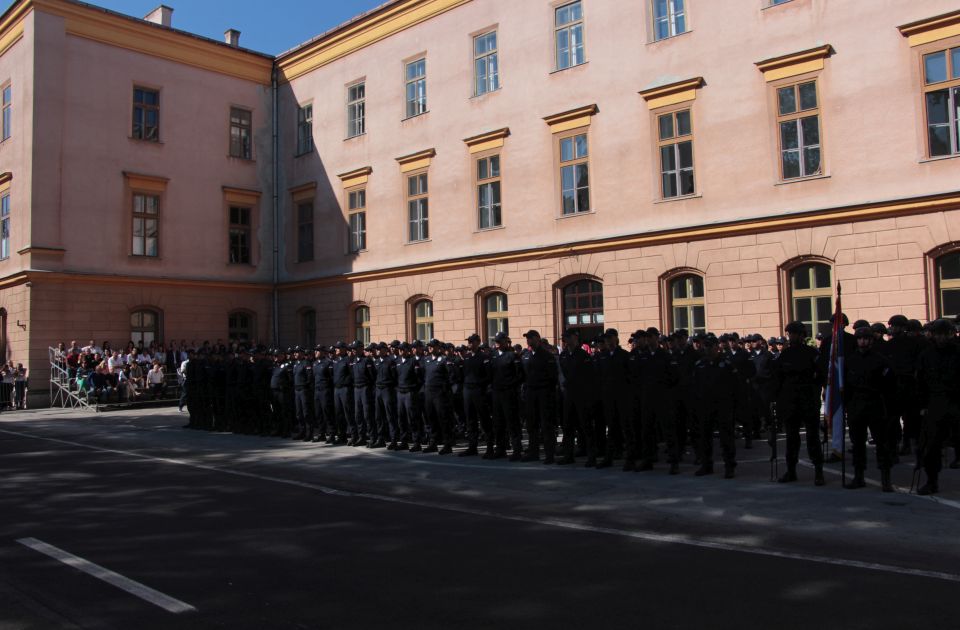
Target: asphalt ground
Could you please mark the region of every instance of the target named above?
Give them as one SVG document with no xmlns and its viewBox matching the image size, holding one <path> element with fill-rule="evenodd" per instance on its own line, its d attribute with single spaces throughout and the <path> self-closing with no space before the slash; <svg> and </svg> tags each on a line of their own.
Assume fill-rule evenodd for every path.
<svg viewBox="0 0 960 630">
<path fill-rule="evenodd" d="M 652 624 L 662 628 L 825 627 L 864 628 L 959 627 L 956 596 L 960 591 L 960 471 L 944 470 L 941 495 L 932 500 L 903 492 L 884 494 L 876 486 L 854 491 L 841 488 L 838 474 L 829 474 L 826 488 L 814 488 L 811 469 L 801 468 L 798 484 L 771 484 L 767 446 L 741 451 L 736 480 L 694 476 L 689 456 L 678 476 L 667 476 L 665 464 L 652 472 L 638 473 L 358 449 L 180 429 L 186 417 L 168 409 L 104 415 L 44 410 L 0 416 L 0 630 L 46 628 L 442 628 L 539 627 L 572 628 Z M 27 539 L 39 540 L 187 605 L 188 612 L 172 612 L 25 545 Z M 909 489 L 912 466 L 904 463 L 895 469 L 894 483 Z"/>
</svg>

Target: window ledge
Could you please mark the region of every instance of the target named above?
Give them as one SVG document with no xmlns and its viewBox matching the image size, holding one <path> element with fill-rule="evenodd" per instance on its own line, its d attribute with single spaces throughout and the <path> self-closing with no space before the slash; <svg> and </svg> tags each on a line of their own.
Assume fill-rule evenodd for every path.
<svg viewBox="0 0 960 630">
<path fill-rule="evenodd" d="M 231 155 L 227 155 L 228 160 L 237 161 L 248 164 L 255 164 L 256 160 L 252 158 L 246 158 L 238 156 Z"/>
<path fill-rule="evenodd" d="M 406 117 L 401 119 L 401 122 L 404 122 L 415 119 L 425 116 L 430 113 L 430 110 L 427 110 L 427 111 L 411 116 Z"/>
<path fill-rule="evenodd" d="M 364 248 L 359 250 L 353 251 L 349 251 L 344 255 L 349 256 L 354 256 L 368 252 L 368 249 Z"/>
<path fill-rule="evenodd" d="M 478 228 L 473 231 L 474 234 L 478 234 L 497 231 L 506 229 L 506 226 L 502 225 L 486 228 Z"/>
<path fill-rule="evenodd" d="M 657 204 L 669 203 L 687 200 L 696 199 L 700 199 L 703 195 L 699 193 L 694 194 L 690 194 L 681 196 L 677 196 L 668 198 L 661 198 L 652 202 L 656 205 Z"/>
<path fill-rule="evenodd" d="M 956 159 L 960 158 L 960 153 L 950 155 L 925 158 L 918 160 L 918 164 L 923 164 L 933 162 L 937 162 L 947 160 Z"/>
<path fill-rule="evenodd" d="M 596 214 L 596 209 L 591 210 L 586 212 L 581 212 L 562 215 L 555 217 L 556 220 L 564 220 L 571 219 L 584 216 L 588 216 Z"/>
<path fill-rule="evenodd" d="M 343 141 L 346 142 L 352 140 L 353 140 L 364 137 L 368 134 L 367 133 L 365 130 L 365 132 L 351 136 L 346 137 Z"/>
<path fill-rule="evenodd" d="M 647 45 L 653 45 L 662 42 L 670 41 L 688 34 L 693 32 L 693 29 L 689 29 L 684 32 L 658 39 L 654 39 L 647 42 Z"/>
<path fill-rule="evenodd" d="M 789 180 L 778 181 L 774 186 L 779 186 L 788 185 L 816 180 L 828 179 L 832 176 L 828 174 L 821 174 L 823 175 L 818 175 L 798 178 L 794 178 Z"/>
<path fill-rule="evenodd" d="M 761 10 L 773 9 L 783 5 L 788 4 L 794 0 L 783 0 L 785 1 L 775 4 L 768 1 L 762 8 Z"/>
<path fill-rule="evenodd" d="M 555 69 L 548 74 L 553 75 L 571 70 L 573 69 L 582 67 L 588 65 L 589 61 L 588 60 L 578 64 L 570 66 L 565 68 L 561 68 Z"/>
<path fill-rule="evenodd" d="M 157 140 L 157 141 L 150 140 L 138 138 L 132 136 L 128 136 L 128 139 L 132 142 L 140 144 L 153 145 L 163 146 L 165 143 L 162 141 Z"/>
<path fill-rule="evenodd" d="M 429 238 L 427 239 L 412 241 L 408 241 L 404 243 L 404 246 L 410 246 L 417 245 L 425 243 L 429 243 L 433 240 Z"/>
<path fill-rule="evenodd" d="M 310 155 L 315 152 L 313 151 L 316 149 L 312 149 L 303 152 L 299 152 L 294 155 L 295 158 L 299 158 L 304 157 Z"/>
<path fill-rule="evenodd" d="M 497 94 L 502 91 L 503 88 L 502 83 L 497 89 L 485 92 L 482 94 L 473 94 L 470 98 L 470 100 L 478 101 L 490 96 Z"/>
<path fill-rule="evenodd" d="M 148 261 L 152 262 L 155 261 L 162 261 L 164 257 L 160 256 L 153 256 L 141 255 L 129 254 L 128 257 L 129 260 Z"/>
</svg>

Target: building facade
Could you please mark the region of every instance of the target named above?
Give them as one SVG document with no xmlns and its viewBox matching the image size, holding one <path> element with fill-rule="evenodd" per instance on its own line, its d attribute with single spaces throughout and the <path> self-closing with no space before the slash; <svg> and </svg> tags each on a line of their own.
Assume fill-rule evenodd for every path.
<svg viewBox="0 0 960 630">
<path fill-rule="evenodd" d="M 849 317 L 881 322 L 897 311 L 922 320 L 960 313 L 960 12 L 956 0 L 733 0 L 592 0 L 510 3 L 503 0 L 395 0 L 275 58 L 174 30 L 162 9 L 153 24 L 64 0 L 20 0 L 0 20 L 0 84 L 4 87 L 4 138 L 0 150 L 5 223 L 0 265 L 4 353 L 40 368 L 50 344 L 71 338 L 237 338 L 291 344 L 356 339 L 462 338 L 535 328 L 551 339 L 573 325 L 589 333 L 609 326 L 777 333 L 793 318 L 823 330 L 840 284 Z"/>
</svg>

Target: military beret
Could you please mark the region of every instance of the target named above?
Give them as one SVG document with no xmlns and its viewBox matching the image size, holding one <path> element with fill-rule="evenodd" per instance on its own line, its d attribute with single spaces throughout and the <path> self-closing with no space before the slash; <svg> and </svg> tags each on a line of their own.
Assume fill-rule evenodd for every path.
<svg viewBox="0 0 960 630">
<path fill-rule="evenodd" d="M 365 350 L 368 351 L 374 351 L 378 350 L 379 346 L 377 344 L 371 343 L 370 344 L 366 346 Z"/>
<path fill-rule="evenodd" d="M 714 334 L 708 334 L 703 336 L 701 343 L 706 346 L 716 346 L 719 340 Z"/>
<path fill-rule="evenodd" d="M 524 338 L 539 338 L 541 337 L 539 332 L 533 329 L 529 330 L 525 333 L 523 335 Z"/>
<path fill-rule="evenodd" d="M 417 339 L 411 344 L 413 348 L 423 348 L 424 346 L 423 342 L 421 340 Z"/>
<path fill-rule="evenodd" d="M 653 337 L 659 337 L 660 335 L 660 330 L 655 327 L 650 327 L 646 329 L 646 331 L 647 335 Z"/>
<path fill-rule="evenodd" d="M 465 341 L 470 342 L 476 341 L 478 342 L 482 340 L 481 339 L 480 335 L 476 333 L 474 333 L 467 337 Z"/>
<path fill-rule="evenodd" d="M 739 341 L 740 337 L 738 333 L 737 332 L 733 332 L 728 335 L 730 341 Z"/>
<path fill-rule="evenodd" d="M 919 320 L 915 319 L 909 319 L 908 322 L 908 329 L 912 332 L 918 332 L 922 330 L 922 325 Z"/>
<path fill-rule="evenodd" d="M 930 323 L 930 330 L 933 335 L 954 335 L 954 324 L 949 320 L 941 318 Z"/>
<path fill-rule="evenodd" d="M 437 347 L 442 346 L 441 342 L 437 339 L 433 338 L 428 341 L 426 345 L 429 347 Z"/>
<path fill-rule="evenodd" d="M 395 339 L 389 344 L 391 348 L 398 348 L 402 345 L 400 341 Z"/>
<path fill-rule="evenodd" d="M 909 325 L 909 321 L 907 317 L 901 314 L 897 314 L 889 318 L 888 323 L 889 326 L 896 326 L 900 327 L 905 328 Z"/>
<path fill-rule="evenodd" d="M 773 337 L 770 337 L 767 341 L 768 346 L 776 345 L 778 342 L 777 338 Z"/>
<path fill-rule="evenodd" d="M 869 326 L 865 327 L 861 327 L 856 329 L 854 335 L 858 339 L 862 338 L 873 339 L 873 333 L 870 327 Z"/>
<path fill-rule="evenodd" d="M 871 325 L 870 328 L 871 331 L 876 334 L 882 334 L 884 335 L 888 333 L 887 327 L 883 324 L 878 322 Z"/>
<path fill-rule="evenodd" d="M 409 350 L 412 348 L 411 344 L 406 342 L 403 342 L 399 344 L 399 348 L 402 350 Z"/>
<path fill-rule="evenodd" d="M 860 320 L 855 321 L 853 325 L 854 330 L 864 327 L 869 327 L 870 323 L 867 321 L 863 319 L 858 319 Z"/>
<path fill-rule="evenodd" d="M 807 334 L 806 327 L 802 322 L 796 321 L 792 321 L 785 327 L 785 331 L 790 334 L 798 334 L 804 336 Z"/>
</svg>

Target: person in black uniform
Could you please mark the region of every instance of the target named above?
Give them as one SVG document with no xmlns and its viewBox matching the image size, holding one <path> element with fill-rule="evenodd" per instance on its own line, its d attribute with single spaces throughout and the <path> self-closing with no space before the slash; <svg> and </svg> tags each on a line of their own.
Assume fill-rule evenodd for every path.
<svg viewBox="0 0 960 630">
<path fill-rule="evenodd" d="M 853 453 L 854 477 L 845 487 L 852 489 L 865 487 L 864 473 L 866 466 L 866 448 L 868 427 L 876 442 L 876 456 L 882 479 L 883 492 L 893 492 L 890 473 L 892 450 L 887 442 L 890 438 L 889 419 L 885 403 L 885 394 L 892 386 L 892 373 L 884 356 L 873 350 L 874 334 L 869 327 L 862 327 L 856 330 L 857 351 L 845 358 L 844 371 L 844 401 Z"/>
<path fill-rule="evenodd" d="M 544 464 L 555 464 L 555 449 L 556 445 L 555 422 L 557 375 L 557 364 L 553 355 L 542 347 L 542 341 L 539 332 L 535 330 L 530 330 L 524 334 L 528 347 L 521 356 L 521 361 L 526 389 L 526 418 L 529 443 L 527 454 L 523 457 L 523 461 L 539 461 L 540 446 L 543 445 L 545 458 Z"/>
<path fill-rule="evenodd" d="M 754 403 L 752 399 L 753 392 L 752 381 L 754 374 L 754 366 L 749 352 L 744 348 L 738 333 L 734 332 L 729 334 L 729 343 L 728 360 L 734 368 L 738 384 L 735 414 L 744 439 L 744 447 L 748 449 L 752 448 L 752 442 L 754 435 L 754 429 L 752 425 L 753 409 Z"/>
<path fill-rule="evenodd" d="M 766 340 L 760 335 L 753 335 L 753 347 L 750 358 L 753 365 L 754 376 L 751 382 L 753 393 L 753 408 L 752 412 L 753 438 L 762 429 L 770 432 L 770 426 L 773 420 L 771 408 L 772 401 L 771 387 L 772 363 L 774 356 L 770 351 Z"/>
<path fill-rule="evenodd" d="M 893 433 L 888 441 L 893 448 L 902 437 L 902 444 L 898 455 L 909 455 L 919 437 L 921 421 L 918 394 L 918 384 L 916 376 L 917 365 L 922 348 L 920 340 L 908 333 L 909 321 L 904 315 L 899 314 L 891 317 L 888 322 L 890 339 L 882 345 L 880 351 L 890 363 L 896 383 L 888 396 L 888 414 L 890 418 L 889 427 Z"/>
<path fill-rule="evenodd" d="M 563 348 L 559 357 L 559 363 L 562 381 L 563 437 L 562 448 L 564 453 L 558 463 L 563 465 L 575 463 L 575 436 L 579 433 L 584 444 L 587 458 L 586 467 L 596 467 L 596 454 L 595 430 L 592 411 L 596 388 L 596 382 L 593 359 L 581 346 L 579 330 L 569 329 L 563 333 L 562 340 Z"/>
<path fill-rule="evenodd" d="M 939 476 L 942 466 L 942 454 L 945 441 L 955 423 L 960 422 L 960 349 L 955 341 L 953 324 L 944 318 L 931 323 L 930 330 L 933 343 L 920 354 L 917 371 L 922 422 L 917 464 L 925 470 L 927 482 L 917 490 L 919 495 L 930 495 L 939 492 Z"/>
<path fill-rule="evenodd" d="M 293 438 L 309 442 L 312 438 L 313 416 L 309 400 L 312 390 L 312 376 L 311 367 L 304 357 L 303 350 L 298 346 L 294 348 L 292 367 L 292 378 L 294 386 L 295 404 L 296 431 Z"/>
<path fill-rule="evenodd" d="M 453 344 L 448 343 L 444 345 L 443 355 L 446 360 L 450 389 L 453 435 L 466 435 L 466 425 L 464 417 L 463 384 L 464 380 L 462 355 L 464 347 L 455 348 Z"/>
<path fill-rule="evenodd" d="M 453 431 L 451 413 L 449 385 L 450 381 L 448 367 L 446 359 L 442 354 L 443 346 L 437 339 L 431 339 L 428 345 L 429 354 L 423 362 L 427 429 L 430 435 L 430 441 L 424 453 L 439 452 L 440 456 L 452 453 L 453 439 Z"/>
<path fill-rule="evenodd" d="M 285 356 L 282 351 L 278 350 L 274 352 L 274 360 L 270 374 L 271 406 L 271 427 L 273 437 L 283 436 L 285 425 L 285 420 L 286 412 L 284 408 L 286 406 L 286 402 L 284 394 L 285 382 L 288 376 L 285 366 Z"/>
<path fill-rule="evenodd" d="M 823 454 L 819 436 L 820 396 L 822 380 L 817 350 L 806 344 L 806 326 L 800 322 L 791 322 L 785 329 L 790 341 L 773 364 L 773 381 L 778 414 L 786 434 L 786 456 L 787 472 L 778 480 L 782 483 L 797 481 L 796 467 L 799 460 L 800 440 L 800 428 L 805 427 L 808 456 L 815 467 L 815 486 L 825 485 L 823 474 Z"/>
<path fill-rule="evenodd" d="M 352 353 L 351 370 L 353 378 L 354 406 L 354 424 L 360 439 L 355 442 L 354 446 L 368 445 L 369 449 L 386 446 L 378 441 L 379 436 L 376 428 L 375 391 L 376 375 L 372 360 L 366 353 L 370 346 L 365 349 L 361 341 L 355 341 L 352 345 Z"/>
<path fill-rule="evenodd" d="M 679 453 L 673 402 L 671 392 L 677 383 L 679 366 L 659 344 L 659 332 L 655 327 L 645 331 L 646 335 L 639 339 L 639 352 L 648 356 L 642 367 L 640 387 L 641 419 L 641 458 L 637 470 L 648 471 L 653 469 L 659 440 L 658 436 L 665 442 L 670 474 L 677 474 L 679 470 Z"/>
<path fill-rule="evenodd" d="M 239 354 L 236 377 L 237 389 L 237 404 L 235 413 L 237 417 L 237 429 L 243 433 L 249 435 L 255 434 L 254 421 L 254 415 L 256 408 L 256 394 L 253 381 L 253 357 L 250 350 L 245 346 L 241 346 Z"/>
<path fill-rule="evenodd" d="M 491 357 L 491 379 L 493 422 L 493 432 L 495 444 L 495 458 L 506 457 L 507 440 L 509 436 L 511 450 L 510 461 L 520 461 L 522 457 L 522 432 L 519 418 L 518 403 L 520 376 L 519 360 L 511 347 L 509 335 L 501 331 L 494 338 L 497 348 Z"/>
<path fill-rule="evenodd" d="M 353 378 L 351 366 L 351 358 L 346 344 L 341 341 L 336 344 L 336 357 L 332 365 L 332 374 L 334 389 L 335 432 L 339 437 L 348 436 L 348 446 L 355 446 L 360 440 L 360 432 L 354 423 L 353 394 Z"/>
<path fill-rule="evenodd" d="M 412 346 L 405 342 L 400 344 L 399 349 L 400 353 L 395 366 L 397 381 L 398 412 L 397 417 L 397 450 L 401 450 L 407 447 L 408 440 L 412 441 L 409 452 L 418 452 L 422 450 L 421 442 L 422 426 L 422 412 L 420 404 L 420 390 L 422 386 L 422 373 L 418 359 L 412 353 Z"/>
<path fill-rule="evenodd" d="M 719 342 L 715 336 L 707 335 L 702 339 L 703 355 L 694 366 L 693 386 L 697 403 L 698 434 L 699 438 L 698 459 L 701 463 L 694 475 L 701 476 L 713 474 L 713 434 L 715 429 L 719 430 L 720 443 L 725 467 L 725 478 L 734 478 L 736 464 L 735 415 L 737 389 L 739 385 L 733 367 L 720 352 Z"/>
<path fill-rule="evenodd" d="M 240 358 L 235 354 L 231 353 L 226 356 L 223 367 L 224 375 L 224 430 L 237 432 L 239 429 L 238 414 L 239 390 L 238 383 Z"/>
<path fill-rule="evenodd" d="M 333 387 L 332 362 L 328 354 L 328 349 L 321 345 L 317 345 L 314 350 L 315 354 L 315 360 L 313 366 L 314 418 L 316 430 L 313 441 L 333 444 L 337 443 L 336 424 L 333 412 Z"/>
<path fill-rule="evenodd" d="M 376 412 L 378 436 L 378 441 L 382 441 L 384 433 L 389 433 L 389 439 L 388 450 L 398 450 L 398 441 L 400 437 L 397 424 L 397 391 L 396 358 L 386 343 L 380 343 L 378 347 L 378 356 L 375 363 L 376 377 Z"/>
<path fill-rule="evenodd" d="M 481 428 L 486 439 L 486 448 L 483 459 L 493 459 L 495 454 L 494 439 L 489 409 L 487 392 L 490 382 L 490 356 L 480 347 L 481 337 L 475 333 L 467 338 L 468 347 L 462 362 L 463 382 L 463 399 L 465 424 L 468 446 L 466 450 L 459 453 L 459 456 L 470 456 L 478 454 L 479 432 Z"/>
<path fill-rule="evenodd" d="M 618 330 L 610 328 L 604 334 L 605 349 L 598 353 L 596 364 L 602 402 L 605 427 L 608 433 L 604 458 L 597 464 L 597 468 L 604 468 L 612 466 L 619 446 L 623 448 L 625 460 L 624 470 L 634 470 L 637 456 L 637 445 L 633 422 L 633 396 L 628 381 L 628 362 L 631 355 L 620 346 Z"/>
</svg>

